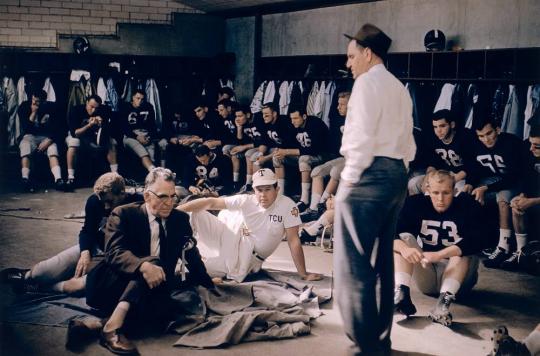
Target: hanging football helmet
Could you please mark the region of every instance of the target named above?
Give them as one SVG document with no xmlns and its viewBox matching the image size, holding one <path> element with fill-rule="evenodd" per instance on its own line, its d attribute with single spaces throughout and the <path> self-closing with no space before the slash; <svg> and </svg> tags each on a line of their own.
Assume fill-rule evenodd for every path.
<svg viewBox="0 0 540 356">
<path fill-rule="evenodd" d="M 427 51 L 444 51 L 446 47 L 446 38 L 443 32 L 437 29 L 433 29 L 426 33 L 424 40 L 424 44 Z"/>
<path fill-rule="evenodd" d="M 73 44 L 73 48 L 75 53 L 78 54 L 83 54 L 88 52 L 90 48 L 90 44 L 87 38 L 85 37 L 78 37 L 74 40 Z"/>
</svg>

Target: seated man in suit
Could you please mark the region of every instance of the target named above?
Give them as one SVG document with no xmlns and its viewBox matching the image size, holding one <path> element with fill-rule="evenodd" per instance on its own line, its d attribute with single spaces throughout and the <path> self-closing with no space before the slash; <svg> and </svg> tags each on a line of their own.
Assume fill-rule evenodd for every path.
<svg viewBox="0 0 540 356">
<path fill-rule="evenodd" d="M 86 286 L 87 304 L 102 311 L 112 314 L 103 327 L 99 343 L 114 353 L 124 354 L 137 352 L 135 345 L 125 337 L 122 331 L 127 326 L 133 327 L 133 323 L 166 322 L 175 317 L 175 310 L 170 295 L 171 291 L 181 285 L 175 278 L 175 267 L 182 256 L 182 282 L 186 281 L 184 267 L 189 265 L 189 276 L 192 283 L 213 289 L 213 283 L 205 268 L 193 238 L 188 215 L 172 208 L 177 198 L 175 192 L 174 175 L 169 169 L 155 168 L 145 178 L 144 202 L 125 205 L 114 209 L 107 223 L 105 235 L 105 259 L 88 274 Z"/>
</svg>

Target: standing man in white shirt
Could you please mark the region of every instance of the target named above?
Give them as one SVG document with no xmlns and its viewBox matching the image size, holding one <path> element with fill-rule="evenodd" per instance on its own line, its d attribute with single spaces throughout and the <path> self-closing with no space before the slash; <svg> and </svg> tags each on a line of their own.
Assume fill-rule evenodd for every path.
<svg viewBox="0 0 540 356">
<path fill-rule="evenodd" d="M 392 248 L 397 218 L 407 192 L 407 163 L 413 160 L 416 149 L 413 136 L 412 102 L 409 94 L 399 80 L 386 70 L 383 63 L 392 40 L 375 25 L 365 23 L 355 36 L 344 35 L 350 39 L 347 51 L 347 66 L 351 71 L 355 81 L 348 105 L 347 114 L 340 153 L 345 157 L 345 167 L 341 174 L 341 182 L 336 196 L 335 237 L 334 261 L 336 294 L 346 333 L 355 344 L 352 354 L 389 354 L 391 347 L 390 335 L 393 312 L 393 292 L 394 278 Z M 379 281 L 380 289 L 375 288 Z"/>
</svg>

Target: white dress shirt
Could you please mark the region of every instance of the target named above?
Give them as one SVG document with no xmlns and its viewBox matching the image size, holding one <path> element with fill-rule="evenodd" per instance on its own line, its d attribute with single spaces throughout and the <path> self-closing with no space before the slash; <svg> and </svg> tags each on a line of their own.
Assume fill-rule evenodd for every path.
<svg viewBox="0 0 540 356">
<path fill-rule="evenodd" d="M 146 203 L 146 208 L 151 234 L 150 256 L 159 256 L 160 252 L 159 224 L 156 220 L 156 216 L 151 213 L 149 208 Z M 162 224 L 164 229 L 166 235 L 166 228 L 165 230 L 166 223 L 166 219 L 162 219 Z"/>
<path fill-rule="evenodd" d="M 401 82 L 390 73 L 386 69 L 381 63 L 372 67 L 365 73 L 356 78 L 349 102 L 340 152 L 345 158 L 345 167 L 341 174 L 342 179 L 348 182 L 354 183 L 358 182 L 363 171 L 370 166 L 374 158 L 379 156 L 403 160 L 406 165 L 413 160 L 416 150 L 413 134 L 412 102 L 409 94 Z"/>
</svg>

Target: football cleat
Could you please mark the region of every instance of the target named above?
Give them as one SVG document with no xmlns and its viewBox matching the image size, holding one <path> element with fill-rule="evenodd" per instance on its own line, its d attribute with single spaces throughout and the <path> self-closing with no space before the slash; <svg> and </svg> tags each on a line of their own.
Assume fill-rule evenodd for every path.
<svg viewBox="0 0 540 356">
<path fill-rule="evenodd" d="M 498 247 L 494 250 L 494 251 L 488 258 L 483 261 L 484 266 L 487 268 L 499 268 L 501 265 L 503 261 L 507 260 L 510 256 L 504 248 Z"/>
<path fill-rule="evenodd" d="M 439 298 L 436 305 L 434 309 L 429 312 L 429 317 L 433 322 L 438 323 L 444 326 L 450 326 L 452 322 L 452 315 L 449 311 L 450 304 L 455 300 L 455 296 L 449 292 L 445 292 L 440 294 Z"/>
<path fill-rule="evenodd" d="M 510 257 L 503 261 L 500 266 L 503 269 L 514 271 L 521 269 L 521 267 L 523 267 L 524 254 L 521 249 L 511 254 Z"/>
<path fill-rule="evenodd" d="M 394 296 L 394 312 L 402 314 L 408 317 L 415 314 L 417 310 L 415 306 L 412 302 L 410 295 L 410 287 L 403 285 L 399 285 L 395 287 Z"/>
</svg>

